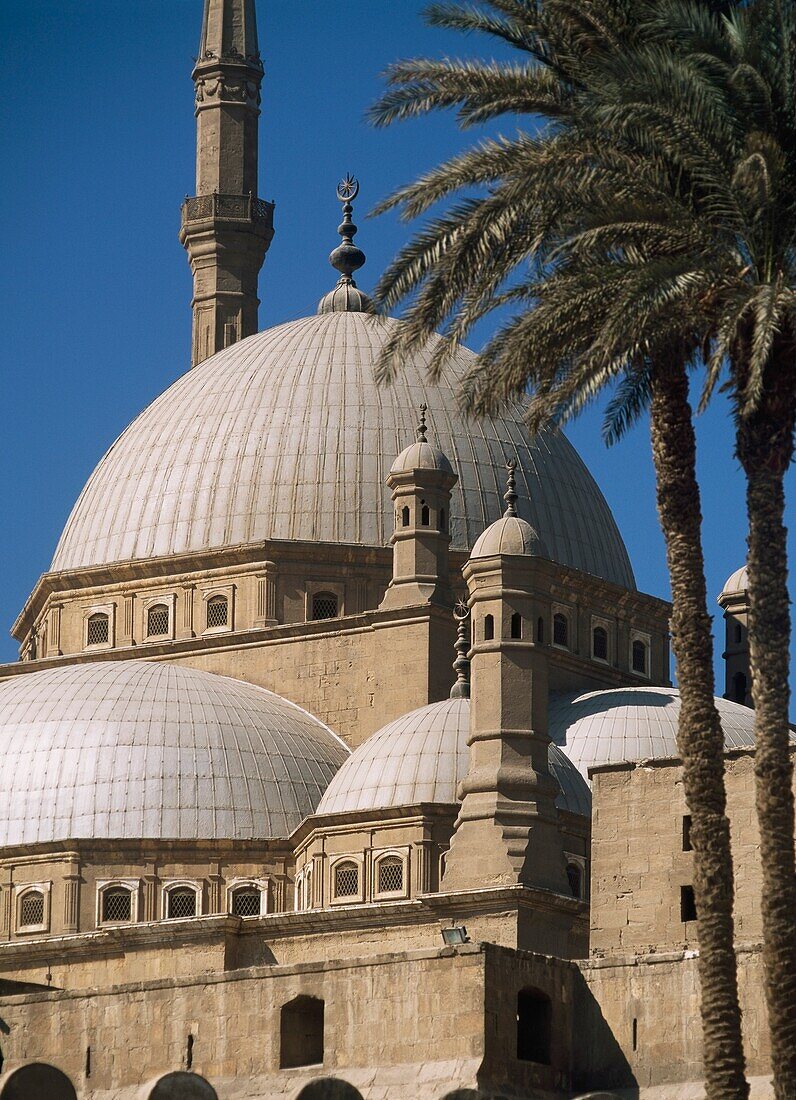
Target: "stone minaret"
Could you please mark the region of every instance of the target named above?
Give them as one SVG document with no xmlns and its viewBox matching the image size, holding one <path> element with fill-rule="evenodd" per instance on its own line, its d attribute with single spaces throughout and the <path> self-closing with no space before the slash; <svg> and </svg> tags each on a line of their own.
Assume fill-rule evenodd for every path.
<svg viewBox="0 0 796 1100">
<path fill-rule="evenodd" d="M 393 577 L 380 605 L 382 609 L 393 609 L 432 602 L 447 607 L 453 606 L 454 598 L 450 583 L 448 561 L 451 491 L 458 479 L 446 456 L 426 440 L 427 429 L 425 419 L 426 405 L 420 407 L 420 420 L 416 433 L 416 441 L 402 451 L 393 464 L 387 479 L 394 503 L 393 564 Z"/>
<path fill-rule="evenodd" d="M 752 684 L 748 632 L 749 606 L 747 569 L 745 565 L 731 575 L 718 598 L 719 605 L 723 608 L 725 623 L 725 650 L 723 654 L 725 665 L 725 698 L 752 707 Z"/>
<path fill-rule="evenodd" d="M 534 529 L 515 514 L 514 466 L 510 463 L 505 515 L 480 536 L 463 571 L 467 582 L 472 619 L 469 768 L 458 792 L 462 802 L 449 851 L 442 888 L 446 891 L 521 884 L 569 895 L 565 858 L 555 802 L 559 789 L 548 765 L 548 660 L 545 648 L 535 643 L 535 612 L 531 585 L 533 557 L 547 555 Z"/>
<path fill-rule="evenodd" d="M 194 281 L 192 347 L 192 367 L 224 347 L 258 331 L 257 277 L 273 235 L 273 204 L 258 199 L 258 119 L 263 68 L 258 49 L 254 0 L 205 0 L 199 53 L 193 72 L 197 128 L 196 195 L 183 203 L 180 239 L 188 253 Z"/>
</svg>

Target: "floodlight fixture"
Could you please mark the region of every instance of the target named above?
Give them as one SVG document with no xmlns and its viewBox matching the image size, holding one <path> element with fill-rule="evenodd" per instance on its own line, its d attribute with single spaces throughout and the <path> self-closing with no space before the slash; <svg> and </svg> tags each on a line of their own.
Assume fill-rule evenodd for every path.
<svg viewBox="0 0 796 1100">
<path fill-rule="evenodd" d="M 465 927 L 454 925 L 450 927 L 443 927 L 441 930 L 443 940 L 446 946 L 458 946 L 470 942 Z"/>
</svg>

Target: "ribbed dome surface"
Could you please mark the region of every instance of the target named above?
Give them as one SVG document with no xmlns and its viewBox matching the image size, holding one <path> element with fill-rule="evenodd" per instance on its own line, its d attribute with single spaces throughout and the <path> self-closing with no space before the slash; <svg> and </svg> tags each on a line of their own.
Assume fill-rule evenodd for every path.
<svg viewBox="0 0 796 1100">
<path fill-rule="evenodd" d="M 286 837 L 315 807 L 333 775 L 349 755 L 349 750 L 327 727 L 297 706 L 264 689 L 216 675 L 169 664 L 130 660 L 76 665 L 16 676 L 0 683 L 0 846 L 83 838 L 119 838 L 236 839 Z"/>
<path fill-rule="evenodd" d="M 591 765 L 678 756 L 677 733 L 681 698 L 677 689 L 656 687 L 629 687 L 579 694 L 552 693 L 549 706 L 549 732 L 552 740 L 559 745 L 584 777 L 588 778 L 588 769 Z M 719 713 L 727 749 L 754 746 L 754 713 L 750 708 L 716 697 L 715 702 Z"/>
<path fill-rule="evenodd" d="M 257 334 L 211 357 L 179 379 L 131 424 L 96 467 L 72 512 L 54 555 L 53 571 L 255 542 L 266 538 L 385 545 L 393 532 L 393 508 L 385 478 L 395 457 L 414 439 L 419 405 L 428 405 L 429 438 L 450 460 L 460 479 L 453 491 L 451 529 L 453 547 L 469 549 L 486 526 L 502 513 L 506 460 L 517 457 L 518 510 L 538 532 L 553 559 L 631 588 L 635 586 L 627 554 L 607 505 L 585 467 L 563 434 L 550 431 L 531 443 L 519 405 L 503 418 L 468 423 L 457 409 L 457 381 L 472 360 L 472 352 L 461 351 L 439 387 L 427 381 L 428 350 L 408 362 L 393 387 L 376 387 L 372 369 L 391 330 L 400 322 L 357 312 L 334 312 L 292 322 Z"/>
<path fill-rule="evenodd" d="M 722 596 L 742 593 L 748 591 L 748 569 L 746 564 L 735 571 L 727 580 L 724 586 L 721 594 Z"/>
<path fill-rule="evenodd" d="M 425 802 L 455 804 L 458 785 L 467 773 L 470 700 L 458 698 L 445 700 L 415 710 L 382 727 L 359 746 L 332 780 L 318 807 L 317 814 L 364 811 Z M 591 799 L 588 787 L 572 764 L 555 745 L 550 745 L 549 766 L 562 790 L 555 803 L 562 809 L 590 817 Z"/>
<path fill-rule="evenodd" d="M 471 553 L 471 559 L 487 558 L 496 555 L 526 555 L 547 557 L 547 551 L 535 530 L 522 518 L 515 516 L 504 516 L 489 526 L 476 541 Z"/>
</svg>

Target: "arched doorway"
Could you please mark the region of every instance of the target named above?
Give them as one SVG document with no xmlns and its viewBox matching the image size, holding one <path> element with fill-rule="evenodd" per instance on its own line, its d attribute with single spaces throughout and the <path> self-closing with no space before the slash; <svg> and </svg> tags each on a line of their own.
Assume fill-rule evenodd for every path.
<svg viewBox="0 0 796 1100">
<path fill-rule="evenodd" d="M 217 1094 L 213 1087 L 201 1076 L 192 1072 L 176 1071 L 164 1076 L 157 1082 L 149 1095 L 148 1100 L 218 1100 Z"/>
<path fill-rule="evenodd" d="M 9 1076 L 0 1093 L 0 1100 L 44 1100 L 77 1100 L 76 1091 L 69 1078 L 60 1070 L 48 1064 L 42 1063 L 32 1063 L 16 1070 Z"/>
</svg>

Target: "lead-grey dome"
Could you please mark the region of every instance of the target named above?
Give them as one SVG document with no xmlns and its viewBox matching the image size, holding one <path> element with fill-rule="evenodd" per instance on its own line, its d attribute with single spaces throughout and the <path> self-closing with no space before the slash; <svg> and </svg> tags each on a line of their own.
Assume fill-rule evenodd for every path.
<svg viewBox="0 0 796 1100">
<path fill-rule="evenodd" d="M 297 320 L 259 333 L 221 351 L 187 373 L 144 410 L 112 446 L 89 479 L 64 529 L 50 568 L 56 571 L 276 539 L 386 545 L 393 531 L 393 507 L 386 477 L 394 459 L 414 438 L 418 406 L 428 405 L 429 431 L 460 477 L 452 492 L 451 525 L 452 547 L 468 551 L 484 528 L 501 514 L 506 460 L 517 457 L 518 511 L 538 532 L 553 559 L 631 588 L 635 587 L 627 553 L 603 496 L 567 439 L 554 429 L 532 441 L 522 421 L 522 407 L 514 404 L 503 417 L 469 422 L 457 408 L 458 381 L 474 359 L 472 352 L 460 350 L 438 386 L 428 381 L 429 348 L 412 357 L 392 387 L 377 387 L 372 371 L 386 340 L 400 322 L 359 312 L 333 312 Z"/>
<path fill-rule="evenodd" d="M 341 740 L 309 713 L 267 690 L 224 677 L 166 663 L 130 660 L 73 665 L 16 676 L 0 682 L 0 846 L 85 838 L 230 839 L 285 837 L 315 808 L 328 783 L 350 752 Z"/>
<path fill-rule="evenodd" d="M 421 707 L 385 725 L 357 748 L 333 778 L 316 810 L 318 815 L 373 810 L 424 803 L 454 804 L 457 800 L 457 789 L 467 772 L 469 752 L 467 744 L 470 716 L 470 700 L 456 697 Z M 549 752 L 549 766 L 561 789 L 555 804 L 561 809 L 587 817 L 591 814 L 591 795 L 587 784 L 560 749 L 551 744 Z"/>
<path fill-rule="evenodd" d="M 588 768 L 593 765 L 650 759 L 678 757 L 677 732 L 680 708 L 680 695 L 677 689 L 650 686 L 612 689 L 579 694 L 552 693 L 549 705 L 549 736 L 562 749 L 584 777 L 588 778 Z M 723 729 L 726 749 L 754 746 L 754 712 L 745 706 L 717 697 L 715 701 Z"/>
</svg>

